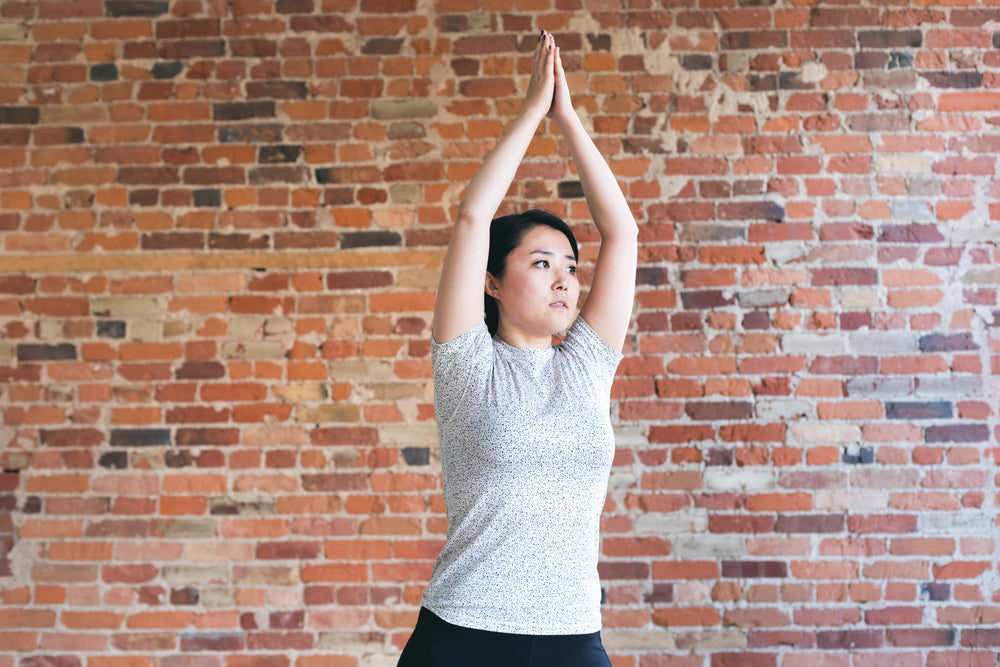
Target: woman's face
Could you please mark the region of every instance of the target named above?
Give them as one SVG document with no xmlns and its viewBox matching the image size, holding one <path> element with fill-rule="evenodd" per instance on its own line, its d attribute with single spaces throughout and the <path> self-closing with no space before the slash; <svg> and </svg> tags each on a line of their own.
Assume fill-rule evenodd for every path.
<svg viewBox="0 0 1000 667">
<path fill-rule="evenodd" d="M 497 332 L 502 340 L 516 347 L 548 347 L 551 343 L 551 336 L 566 331 L 574 320 L 579 294 L 579 284 L 576 272 L 576 261 L 569 241 L 563 233 L 553 228 L 543 225 L 533 227 L 526 232 L 520 244 L 508 255 L 502 279 L 498 280 L 488 273 L 486 279 L 486 292 L 495 298 L 499 306 L 500 320 Z"/>
</svg>

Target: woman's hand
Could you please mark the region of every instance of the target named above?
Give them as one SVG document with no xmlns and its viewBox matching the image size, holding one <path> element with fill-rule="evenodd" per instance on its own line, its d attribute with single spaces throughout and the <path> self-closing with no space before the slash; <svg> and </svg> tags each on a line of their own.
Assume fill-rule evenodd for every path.
<svg viewBox="0 0 1000 667">
<path fill-rule="evenodd" d="M 522 114 L 531 114 L 537 116 L 539 120 L 549 112 L 552 106 L 555 87 L 555 49 L 553 36 L 545 31 L 541 31 L 532 61 L 530 81 L 522 109 Z"/>
<path fill-rule="evenodd" d="M 561 126 L 568 120 L 576 117 L 576 113 L 572 106 L 572 102 L 561 59 L 560 49 L 556 46 L 554 64 L 554 94 L 552 104 L 548 113 L 549 117 Z"/>
</svg>

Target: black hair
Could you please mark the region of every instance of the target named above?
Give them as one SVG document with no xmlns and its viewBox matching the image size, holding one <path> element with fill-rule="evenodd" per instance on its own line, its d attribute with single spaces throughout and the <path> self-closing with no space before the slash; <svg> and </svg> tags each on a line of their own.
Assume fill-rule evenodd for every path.
<svg viewBox="0 0 1000 667">
<path fill-rule="evenodd" d="M 564 234 L 568 238 L 575 260 L 579 260 L 578 244 L 568 225 L 559 217 L 545 211 L 534 209 L 518 214 L 508 215 L 496 218 L 491 222 L 487 271 L 499 281 L 505 272 L 508 255 L 520 245 L 525 235 L 530 229 L 541 226 L 548 226 Z M 499 308 L 494 298 L 484 292 L 485 320 L 490 333 L 495 334 L 499 325 Z"/>
</svg>

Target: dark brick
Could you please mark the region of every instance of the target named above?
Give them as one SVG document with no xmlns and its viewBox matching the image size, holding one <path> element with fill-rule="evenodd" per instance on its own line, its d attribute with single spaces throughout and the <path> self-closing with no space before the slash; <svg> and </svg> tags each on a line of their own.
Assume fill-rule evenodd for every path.
<svg viewBox="0 0 1000 667">
<path fill-rule="evenodd" d="M 729 466 L 733 465 L 733 450 L 722 447 L 710 447 L 705 454 L 705 465 L 710 466 Z"/>
<path fill-rule="evenodd" d="M 141 249 L 146 250 L 192 250 L 204 248 L 205 243 L 204 232 L 163 232 L 144 234 L 141 239 Z"/>
<path fill-rule="evenodd" d="M 96 429 L 83 429 L 65 429 L 41 430 L 40 436 L 42 444 L 52 447 L 63 448 L 79 448 L 94 447 L 102 445 L 106 439 L 103 431 Z"/>
<path fill-rule="evenodd" d="M 780 561 L 743 561 L 723 560 L 721 564 L 721 576 L 725 578 L 782 578 L 787 576 L 787 563 Z"/>
<path fill-rule="evenodd" d="M 381 181 L 378 168 L 374 167 L 331 167 L 329 168 L 318 168 L 314 171 L 317 184 L 346 183 L 373 183 Z"/>
<path fill-rule="evenodd" d="M 669 272 L 667 268 L 663 267 L 658 267 L 640 266 L 636 273 L 636 283 L 642 285 L 664 285 L 669 284 Z"/>
<path fill-rule="evenodd" d="M 241 633 L 221 633 L 202 633 L 182 634 L 180 638 L 180 647 L 182 651 L 240 651 L 246 649 L 245 636 Z"/>
<path fill-rule="evenodd" d="M 950 591 L 950 584 L 935 582 L 925 582 L 920 584 L 919 591 L 919 598 L 924 601 L 945 601 L 949 600 L 951 596 Z"/>
<path fill-rule="evenodd" d="M 178 428 L 175 438 L 175 442 L 179 446 L 210 445 L 217 445 L 222 446 L 239 444 L 239 429 L 233 428 L 195 428 Z"/>
<path fill-rule="evenodd" d="M 914 61 L 914 57 L 912 53 L 894 51 L 890 53 L 890 57 L 888 65 L 888 69 L 905 68 L 913 67 Z"/>
<path fill-rule="evenodd" d="M 854 66 L 856 70 L 871 69 L 882 69 L 886 67 L 889 61 L 889 55 L 884 52 L 865 51 L 856 53 L 854 59 Z"/>
<path fill-rule="evenodd" d="M 402 239 L 398 233 L 390 231 L 361 231 L 357 232 L 348 232 L 341 235 L 340 240 L 340 245 L 342 249 L 349 249 L 365 247 L 386 246 L 397 246 L 401 245 Z"/>
<path fill-rule="evenodd" d="M 192 199 L 194 207 L 219 207 L 221 204 L 221 190 L 217 189 L 197 189 L 192 192 Z"/>
<path fill-rule="evenodd" d="M 28 276 L 22 276 L 9 275 L 5 276 L 0 276 L 0 293 L 9 294 L 30 294 L 35 291 L 36 283 L 35 279 Z"/>
<path fill-rule="evenodd" d="M 205 360 L 197 361 L 186 361 L 176 370 L 175 375 L 176 379 L 218 379 L 224 377 L 226 372 L 225 365 L 217 361 Z"/>
<path fill-rule="evenodd" d="M 169 468 L 182 468 L 194 466 L 195 461 L 195 456 L 190 450 L 184 449 L 179 450 L 171 449 L 164 453 L 164 464 Z"/>
<path fill-rule="evenodd" d="M 668 603 L 673 601 L 673 583 L 654 583 L 651 591 L 645 594 L 644 598 L 644 602 L 648 604 Z"/>
<path fill-rule="evenodd" d="M 557 192 L 559 197 L 564 199 L 583 198 L 584 194 L 581 181 L 563 181 L 557 184 Z"/>
<path fill-rule="evenodd" d="M 417 7 L 417 0 L 362 0 L 361 5 L 361 9 L 363 13 L 379 14 L 406 14 L 415 12 Z"/>
<path fill-rule="evenodd" d="M 230 48 L 233 56 L 243 58 L 271 58 L 276 56 L 278 52 L 278 44 L 273 40 L 261 38 L 254 38 L 252 39 L 239 39 L 230 41 Z"/>
<path fill-rule="evenodd" d="M 0 124 L 39 124 L 40 112 L 38 107 L 13 106 L 0 106 Z"/>
<path fill-rule="evenodd" d="M 682 56 L 681 63 L 682 68 L 686 70 L 711 70 L 715 61 L 711 55 L 703 54 L 687 54 Z"/>
<path fill-rule="evenodd" d="M 691 331 L 700 330 L 703 324 L 701 313 L 696 311 L 689 311 L 672 314 L 670 320 L 670 329 L 676 331 Z"/>
<path fill-rule="evenodd" d="M 375 287 L 387 287 L 393 284 L 392 272 L 372 270 L 360 270 L 358 271 L 345 271 L 329 273 L 326 278 L 326 287 L 331 290 L 350 289 L 369 289 Z"/>
<path fill-rule="evenodd" d="M 293 163 L 297 161 L 302 152 L 302 147 L 298 145 L 270 145 L 268 146 L 261 146 L 258 150 L 257 162 L 266 164 L 279 163 Z"/>
<path fill-rule="evenodd" d="M 952 404 L 946 401 L 926 402 L 896 402 L 890 401 L 885 403 L 886 413 L 886 419 L 939 419 L 952 417 Z"/>
<path fill-rule="evenodd" d="M 598 570 L 600 579 L 605 580 L 644 580 L 649 578 L 650 574 L 650 564 L 641 562 L 611 562 L 606 561 L 598 563 Z"/>
<path fill-rule="evenodd" d="M 870 327 L 873 321 L 872 314 L 869 312 L 860 311 L 862 312 L 851 312 L 841 313 L 839 318 L 841 330 L 857 330 L 866 327 Z"/>
<path fill-rule="evenodd" d="M 169 9 L 167 0 L 105 0 L 105 15 L 112 17 L 150 17 L 159 16 L 167 13 Z"/>
<path fill-rule="evenodd" d="M 844 649 L 848 650 L 870 648 L 878 648 L 884 645 L 882 630 L 832 630 L 817 632 L 817 649 Z"/>
<path fill-rule="evenodd" d="M 979 629 L 963 629 L 961 636 L 961 645 L 968 647 L 1000 647 L 1000 628 L 981 628 Z"/>
<path fill-rule="evenodd" d="M 164 185 L 175 184 L 179 182 L 179 174 L 176 167 L 142 167 L 119 167 L 117 183 L 128 185 Z"/>
<path fill-rule="evenodd" d="M 246 84 L 247 97 L 251 99 L 258 98 L 287 99 L 304 99 L 308 97 L 308 86 L 302 81 L 262 81 L 260 82 L 250 82 Z M 269 117 L 274 117 L 274 106 L 272 102 Z M 235 120 L 230 118 L 223 118 L 220 120 Z"/>
<path fill-rule="evenodd" d="M 171 79 L 177 76 L 183 70 L 183 63 L 179 61 L 175 61 L 171 62 L 160 62 L 153 64 L 152 73 L 155 79 Z"/>
<path fill-rule="evenodd" d="M 111 429 L 110 445 L 114 447 L 132 447 L 161 446 L 170 444 L 170 429 Z"/>
<path fill-rule="evenodd" d="M 735 202 L 731 203 L 720 203 L 718 207 L 718 218 L 725 220 L 761 220 L 782 221 L 785 216 L 785 208 L 775 202 Z"/>
<path fill-rule="evenodd" d="M 940 243 L 946 241 L 936 224 L 915 224 L 883 226 L 878 241 L 884 243 Z"/>
<path fill-rule="evenodd" d="M 932 334 L 921 337 L 919 343 L 921 352 L 940 352 L 974 350 L 978 350 L 980 346 L 972 340 L 971 333 L 963 333 L 950 335 L 938 334 Z"/>
<path fill-rule="evenodd" d="M 32 129 L 24 127 L 0 128 L 0 146 L 26 146 L 31 142 L 32 134 Z M 49 145 L 53 143 L 70 143 L 61 140 L 51 141 L 40 140 L 39 137 L 55 132 L 59 132 L 62 128 L 49 128 L 39 127 L 34 130 L 35 142 L 36 145 Z M 73 143 L 82 143 L 82 137 L 81 141 Z"/>
<path fill-rule="evenodd" d="M 247 233 L 237 233 L 227 234 L 216 232 L 210 232 L 208 242 L 208 248 L 215 250 L 265 250 L 270 248 L 270 239 L 268 234 L 259 235 Z"/>
<path fill-rule="evenodd" d="M 212 112 L 213 120 L 220 121 L 229 121 L 244 120 L 254 118 L 273 118 L 276 114 L 274 101 L 255 101 L 253 102 L 230 102 L 213 104 Z"/>
<path fill-rule="evenodd" d="M 751 418 L 753 411 L 752 404 L 748 402 L 736 401 L 702 401 L 698 402 L 687 402 L 685 406 L 685 412 L 690 419 L 695 420 L 739 420 Z"/>
<path fill-rule="evenodd" d="M 225 55 L 225 44 L 223 40 L 177 40 L 158 43 L 156 54 L 158 58 L 165 60 L 180 60 L 190 58 L 206 58 L 219 57 Z"/>
<path fill-rule="evenodd" d="M 21 658 L 18 663 L 20 667 L 81 667 L 81 659 L 72 655 L 60 655 L 47 654 Z"/>
<path fill-rule="evenodd" d="M 837 533 L 845 531 L 845 516 L 841 514 L 832 514 L 828 515 L 779 515 L 775 527 L 775 532 L 786 533 Z"/>
<path fill-rule="evenodd" d="M 219 128 L 218 136 L 220 143 L 274 143 L 282 140 L 283 127 L 279 125 L 265 124 L 261 125 L 233 126 L 224 126 Z"/>
<path fill-rule="evenodd" d="M 407 447 L 402 448 L 401 452 L 405 461 L 409 465 L 428 465 L 430 461 L 430 450 L 426 447 Z"/>
<path fill-rule="evenodd" d="M 775 47 L 783 48 L 788 46 L 788 35 L 787 31 L 767 30 L 758 30 L 754 31 L 739 31 L 723 33 L 722 42 L 722 48 L 728 50 L 748 50 L 765 49 Z"/>
<path fill-rule="evenodd" d="M 918 72 L 919 76 L 927 80 L 930 85 L 935 88 L 978 88 L 982 86 L 983 78 L 981 72 L 969 71 L 959 71 L 957 72 Z"/>
<path fill-rule="evenodd" d="M 379 37 L 367 40 L 362 46 L 361 50 L 363 55 L 396 55 L 400 53 L 404 40 L 401 38 L 395 38 Z"/>
<path fill-rule="evenodd" d="M 89 77 L 91 81 L 113 81 L 119 79 L 119 74 L 117 66 L 112 63 L 100 63 L 102 64 L 91 65 L 89 73 Z"/>
<path fill-rule="evenodd" d="M 75 345 L 68 343 L 62 343 L 60 344 L 17 344 L 17 358 L 18 362 L 29 361 L 77 360 L 77 351 Z"/>
<path fill-rule="evenodd" d="M 314 6 L 313 0 L 277 0 L 275 7 L 276 12 L 282 14 L 309 14 L 313 12 Z"/>
<path fill-rule="evenodd" d="M 143 206 L 148 207 L 157 205 L 159 201 L 159 191 L 155 189 L 137 189 L 129 191 L 129 204 L 133 206 Z"/>
<path fill-rule="evenodd" d="M 310 173 L 308 167 L 302 166 L 267 166 L 265 167 L 258 167 L 250 169 L 248 176 L 249 183 L 252 185 L 258 185 L 272 183 L 304 184 L 308 182 Z"/>
<path fill-rule="evenodd" d="M 874 453 L 872 447 L 860 447 L 857 453 L 851 453 L 845 450 L 841 459 L 843 463 L 852 464 L 870 464 L 874 462 Z"/>
<path fill-rule="evenodd" d="M 435 25 L 441 32 L 464 32 L 468 29 L 469 23 L 469 19 L 467 15 L 461 14 L 445 14 L 439 15 L 435 18 Z"/>
<path fill-rule="evenodd" d="M 813 82 L 809 82 L 802 79 L 802 74 L 798 71 L 789 71 L 787 72 L 782 72 L 778 74 L 778 85 L 781 90 L 811 90 L 817 88 L 817 84 Z"/>
<path fill-rule="evenodd" d="M 128 453 L 125 451 L 110 451 L 102 454 L 98 460 L 98 466 L 109 469 L 126 469 L 128 466 Z"/>
<path fill-rule="evenodd" d="M 777 91 L 779 84 L 779 80 L 777 75 L 773 74 L 751 74 L 748 78 L 751 91 L 757 92 L 766 91 Z"/>
<path fill-rule="evenodd" d="M 881 49 L 894 48 L 916 48 L 922 46 L 922 31 L 918 29 L 911 30 L 892 30 L 858 31 L 858 42 L 861 48 Z"/>
<path fill-rule="evenodd" d="M 949 424 L 925 427 L 924 442 L 956 442 L 967 443 L 986 442 L 990 440 L 989 427 L 985 424 Z"/>
<path fill-rule="evenodd" d="M 198 589 L 191 587 L 185 587 L 178 589 L 172 589 L 169 596 L 170 604 L 175 605 L 193 605 L 198 604 L 200 598 L 200 594 Z"/>
<path fill-rule="evenodd" d="M 681 293 L 682 304 L 685 309 L 714 309 L 732 305 L 737 301 L 735 295 L 725 296 L 721 290 L 700 290 L 698 291 L 686 291 Z"/>
<path fill-rule="evenodd" d="M 126 331 L 126 324 L 124 321 L 110 320 L 102 320 L 97 322 L 96 330 L 98 337 L 119 339 L 125 337 Z"/>
</svg>

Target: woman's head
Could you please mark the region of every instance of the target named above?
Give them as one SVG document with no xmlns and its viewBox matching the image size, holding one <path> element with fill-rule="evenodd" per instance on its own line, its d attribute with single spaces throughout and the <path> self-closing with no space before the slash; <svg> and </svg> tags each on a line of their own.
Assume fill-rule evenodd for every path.
<svg viewBox="0 0 1000 667">
<path fill-rule="evenodd" d="M 566 223 L 555 215 L 539 210 L 530 210 L 524 213 L 504 216 L 492 220 L 490 231 L 490 241 L 487 268 L 487 286 L 503 283 L 511 255 L 521 247 L 525 238 L 533 229 L 540 228 L 554 230 L 565 237 L 565 243 L 556 235 L 534 234 L 539 237 L 552 236 L 550 244 L 561 243 L 564 248 L 567 242 L 571 253 L 571 258 L 566 252 L 558 252 L 550 261 L 566 264 L 575 275 L 575 265 L 579 257 L 578 245 L 572 232 Z M 496 298 L 489 293 L 488 286 L 484 296 L 486 322 L 491 335 L 496 333 L 500 323 L 500 306 Z M 533 267 L 537 264 L 549 260 L 542 257 L 542 253 L 550 250 L 541 248 L 530 248 L 525 251 L 538 256 L 525 257 L 525 261 L 529 261 Z M 575 293 L 572 304 L 575 308 Z"/>
</svg>

